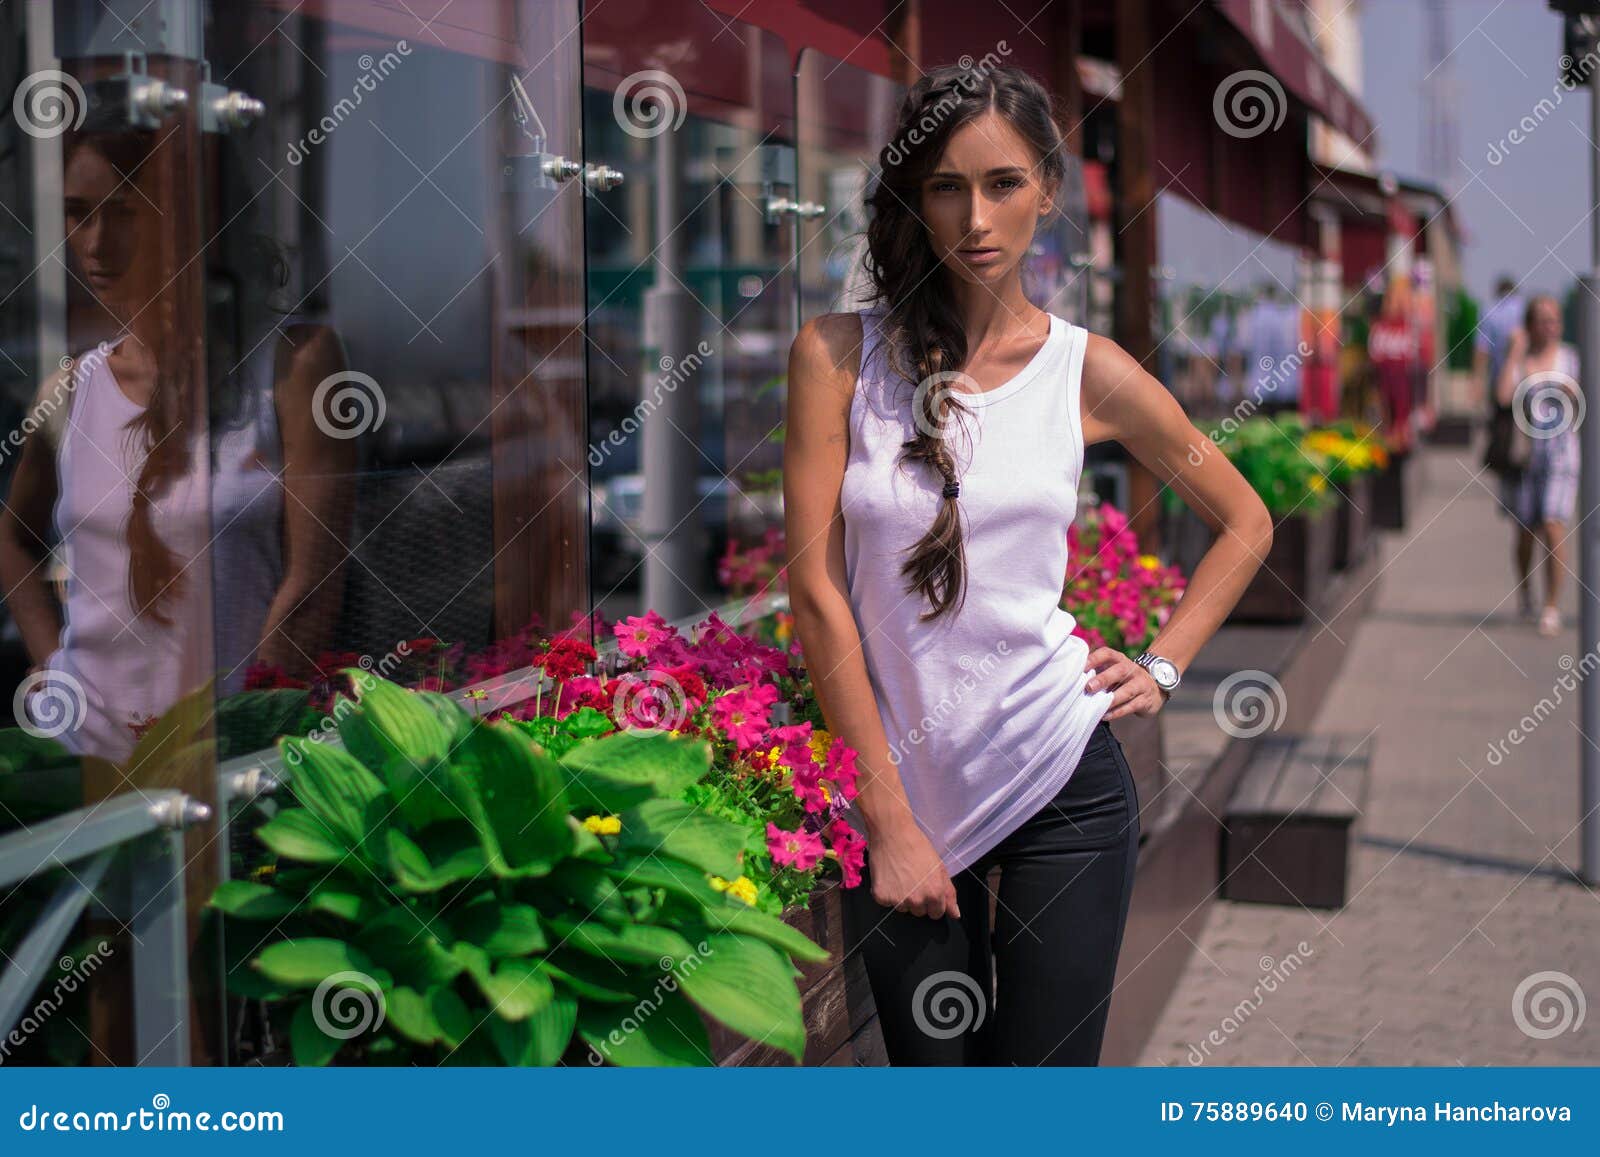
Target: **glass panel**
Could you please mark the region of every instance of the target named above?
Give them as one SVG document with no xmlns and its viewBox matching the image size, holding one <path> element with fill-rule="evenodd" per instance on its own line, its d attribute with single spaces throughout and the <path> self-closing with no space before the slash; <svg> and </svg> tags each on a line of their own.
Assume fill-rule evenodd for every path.
<svg viewBox="0 0 1600 1157">
<path fill-rule="evenodd" d="M 460 0 L 395 6 L 368 0 L 260 0 L 212 7 L 211 73 L 227 90 L 260 100 L 263 114 L 249 130 L 207 134 L 208 308 L 213 377 L 219 738 L 225 773 L 250 766 L 250 754 L 284 732 L 331 729 L 330 710 L 348 667 L 364 668 L 406 685 L 452 690 L 527 666 L 536 639 L 575 627 L 588 641 L 582 203 L 585 197 L 576 111 L 578 4 Z M 284 1049 L 284 1031 L 256 1001 L 230 999 L 234 1060 L 269 1059 Z M 255 814 L 234 817 L 229 872 L 247 875 L 262 858 Z M 229 968 L 248 958 L 254 944 L 228 944 Z"/>
<path fill-rule="evenodd" d="M 626 197 L 588 203 L 587 223 L 591 349 L 590 462 L 593 497 L 593 605 L 603 624 L 651 609 L 669 620 L 694 619 L 725 602 L 765 590 L 781 558 L 781 439 L 783 376 L 795 326 L 794 212 L 771 202 L 795 200 L 791 86 L 786 53 L 776 37 L 693 4 L 614 0 L 593 10 L 585 20 L 584 135 L 588 155 L 627 173 Z M 697 50 L 693 69 L 662 68 L 692 35 Z"/>
<path fill-rule="evenodd" d="M 5 600 L 0 652 L 14 727 L 0 735 L 0 838 L 37 834 L 47 817 L 122 796 L 154 806 L 158 790 L 177 789 L 203 805 L 215 803 L 215 772 L 208 750 L 212 645 L 208 436 L 204 344 L 204 239 L 194 207 L 199 193 L 200 105 L 180 99 L 200 88 L 198 28 L 166 19 L 112 32 L 130 13 L 117 4 L 63 6 L 9 5 L 0 15 L 6 45 L 3 83 L 17 100 L 0 130 L 0 188 L 6 285 L 0 333 L 5 430 L 0 517 L 0 574 Z M 128 1020 L 133 948 L 128 905 L 80 919 L 59 950 L 32 960 L 41 1000 L 72 996 L 33 1019 L 20 1045 L 5 1031 L 10 1063 L 132 1063 L 150 1054 Z M 77 862 L 0 895 L 0 969 L 12 964 L 52 894 L 96 870 Z M 216 879 L 214 833 L 195 827 L 184 837 L 190 927 Z M 192 1047 L 196 1061 L 215 1057 L 217 1004 L 199 993 L 165 1048 Z M 174 743 L 151 724 L 183 705 L 188 743 Z M 95 983 L 62 984 L 92 958 Z M 93 831 L 92 818 L 71 826 Z"/>
</svg>

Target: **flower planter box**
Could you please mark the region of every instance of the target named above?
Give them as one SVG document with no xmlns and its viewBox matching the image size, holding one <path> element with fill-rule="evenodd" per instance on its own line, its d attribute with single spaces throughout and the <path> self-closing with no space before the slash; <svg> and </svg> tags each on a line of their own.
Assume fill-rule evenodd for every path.
<svg viewBox="0 0 1600 1157">
<path fill-rule="evenodd" d="M 1390 454 L 1388 465 L 1374 475 L 1371 511 L 1372 527 L 1384 529 L 1404 529 L 1409 503 L 1407 497 L 1410 452 Z"/>
<path fill-rule="evenodd" d="M 1334 510 L 1330 508 L 1313 514 L 1295 514 L 1280 518 L 1275 522 L 1273 543 L 1268 555 L 1228 618 L 1230 622 L 1295 623 L 1305 619 L 1309 609 L 1318 606 L 1325 590 L 1332 566 L 1335 524 Z"/>
<path fill-rule="evenodd" d="M 1332 561 L 1333 568 L 1340 571 L 1351 569 L 1362 561 L 1370 544 L 1373 496 L 1373 473 L 1367 472 L 1354 476 L 1344 488 L 1335 513 L 1335 531 Z"/>
</svg>

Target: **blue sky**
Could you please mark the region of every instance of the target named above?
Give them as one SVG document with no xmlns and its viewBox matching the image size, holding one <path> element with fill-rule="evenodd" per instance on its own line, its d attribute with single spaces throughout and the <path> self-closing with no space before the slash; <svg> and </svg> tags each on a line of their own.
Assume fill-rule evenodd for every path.
<svg viewBox="0 0 1600 1157">
<path fill-rule="evenodd" d="M 1561 21 L 1544 0 L 1452 0 L 1447 4 L 1449 61 L 1457 99 L 1458 153 L 1454 207 L 1469 237 L 1463 263 L 1470 292 L 1485 298 L 1500 271 L 1522 278 L 1527 289 L 1564 291 L 1591 260 L 1590 90 L 1561 88 L 1557 63 L 1562 47 Z M 1364 0 L 1361 25 L 1364 60 L 1364 103 L 1378 124 L 1379 163 L 1403 175 L 1422 175 L 1422 90 L 1425 5 L 1419 0 Z M 1526 116 L 1534 123 L 1525 134 L 1519 126 Z M 1513 129 L 1524 137 L 1518 144 L 1509 139 Z"/>
</svg>

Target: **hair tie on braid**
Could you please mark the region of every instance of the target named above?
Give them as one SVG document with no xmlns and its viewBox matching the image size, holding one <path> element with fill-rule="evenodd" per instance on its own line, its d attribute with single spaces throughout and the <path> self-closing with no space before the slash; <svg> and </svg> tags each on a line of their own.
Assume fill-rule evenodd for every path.
<svg viewBox="0 0 1600 1157">
<path fill-rule="evenodd" d="M 944 498 L 955 498 L 959 496 L 959 482 L 955 481 L 947 481 L 944 485 L 942 493 Z"/>
</svg>

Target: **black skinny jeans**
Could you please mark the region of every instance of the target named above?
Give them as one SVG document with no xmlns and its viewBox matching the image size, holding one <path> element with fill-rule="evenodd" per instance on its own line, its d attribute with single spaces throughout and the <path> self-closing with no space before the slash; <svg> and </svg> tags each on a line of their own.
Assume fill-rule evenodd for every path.
<svg viewBox="0 0 1600 1157">
<path fill-rule="evenodd" d="M 862 953 L 891 1065 L 1097 1065 L 1134 878 L 1139 836 L 1137 793 L 1120 743 L 1103 720 L 1095 729 L 1079 763 L 1060 792 L 1009 836 L 953 878 L 962 916 L 932 919 L 890 909 L 872 899 L 870 846 L 860 886 L 842 892 L 846 951 Z M 1001 870 L 996 918 L 990 929 L 988 872 L 997 863 Z"/>
</svg>

